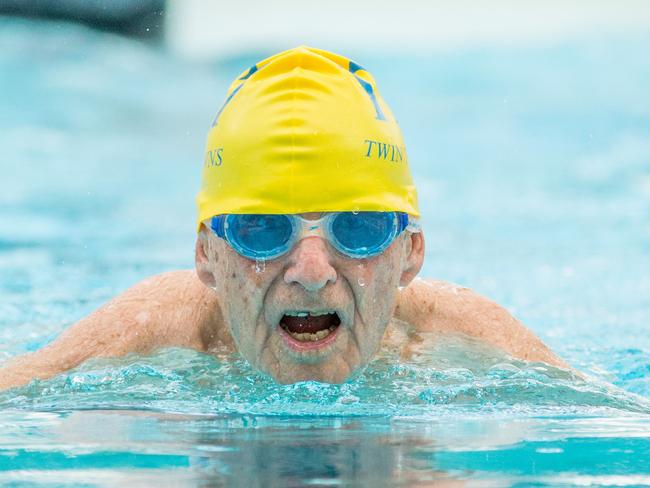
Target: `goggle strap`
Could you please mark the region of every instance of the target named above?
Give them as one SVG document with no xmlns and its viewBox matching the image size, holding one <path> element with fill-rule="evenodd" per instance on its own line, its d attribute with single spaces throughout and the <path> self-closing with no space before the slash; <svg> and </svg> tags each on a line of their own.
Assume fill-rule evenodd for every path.
<svg viewBox="0 0 650 488">
<path fill-rule="evenodd" d="M 397 212 L 398 222 L 398 230 L 397 235 L 401 234 L 407 227 L 409 222 L 409 217 L 407 213 L 401 212 Z"/>
</svg>

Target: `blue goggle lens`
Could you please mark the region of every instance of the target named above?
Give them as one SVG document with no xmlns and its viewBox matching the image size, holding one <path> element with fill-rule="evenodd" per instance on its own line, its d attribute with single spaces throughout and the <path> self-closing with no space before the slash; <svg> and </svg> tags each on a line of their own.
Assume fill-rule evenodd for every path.
<svg viewBox="0 0 650 488">
<path fill-rule="evenodd" d="M 237 251 L 246 256 L 258 258 L 277 256 L 288 250 L 293 232 L 293 227 L 288 215 L 268 215 L 250 214 L 248 215 L 230 215 L 226 220 L 225 233 L 229 241 Z"/>
<path fill-rule="evenodd" d="M 395 235 L 396 225 L 394 213 L 380 212 L 365 212 L 361 213 L 343 212 L 336 215 L 331 223 L 330 230 L 333 237 L 337 242 L 339 250 L 354 257 L 363 256 L 371 256 L 382 252 L 392 240 Z"/>
</svg>

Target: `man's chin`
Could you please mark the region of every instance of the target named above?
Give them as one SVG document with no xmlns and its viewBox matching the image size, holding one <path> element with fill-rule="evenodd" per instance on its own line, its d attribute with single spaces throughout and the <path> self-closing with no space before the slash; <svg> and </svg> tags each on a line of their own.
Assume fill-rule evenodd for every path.
<svg viewBox="0 0 650 488">
<path fill-rule="evenodd" d="M 321 347 L 304 350 L 288 342 L 285 334 L 278 331 L 267 344 L 267 348 L 258 367 L 280 384 L 289 384 L 304 381 L 316 381 L 326 383 L 338 384 L 346 381 L 360 365 L 360 356 L 358 350 L 350 343 L 349 336 L 343 333 L 332 342 Z"/>
<path fill-rule="evenodd" d="M 357 369 L 357 364 L 344 360 L 341 355 L 333 358 L 324 358 L 319 362 L 315 363 L 300 361 L 295 361 L 285 356 L 281 359 L 279 363 L 273 363 L 271 368 L 265 368 L 265 372 L 271 376 L 275 381 L 281 384 L 288 384 L 305 381 L 315 381 L 324 383 L 339 384 L 345 382 L 353 373 Z"/>
</svg>

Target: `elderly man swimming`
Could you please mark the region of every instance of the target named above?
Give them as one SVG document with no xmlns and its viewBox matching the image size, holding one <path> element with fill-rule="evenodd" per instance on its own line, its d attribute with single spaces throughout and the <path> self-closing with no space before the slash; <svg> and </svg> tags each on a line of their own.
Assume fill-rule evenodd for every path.
<svg viewBox="0 0 650 488">
<path fill-rule="evenodd" d="M 90 357 L 146 353 L 161 347 L 180 346 L 204 352 L 236 350 L 255 367 L 283 383 L 307 380 L 342 382 L 369 362 L 380 347 L 390 344 L 407 349 L 419 330 L 469 335 L 522 359 L 565 366 L 540 340 L 504 309 L 469 290 L 442 282 L 416 279 L 424 258 L 424 236 L 418 224 L 419 209 L 401 133 L 392 113 L 379 94 L 371 74 L 343 56 L 301 46 L 263 60 L 235 79 L 209 133 L 198 201 L 197 237 L 195 252 L 196 270 L 169 272 L 145 280 L 74 325 L 44 349 L 15 359 L 0 372 L 0 388 L 21 385 L 35 378 L 47 378 L 76 366 Z"/>
</svg>

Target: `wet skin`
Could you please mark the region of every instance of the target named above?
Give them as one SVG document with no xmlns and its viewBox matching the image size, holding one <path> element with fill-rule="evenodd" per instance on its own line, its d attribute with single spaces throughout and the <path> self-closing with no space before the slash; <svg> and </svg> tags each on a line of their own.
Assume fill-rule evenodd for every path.
<svg viewBox="0 0 650 488">
<path fill-rule="evenodd" d="M 360 367 L 368 363 L 380 346 L 385 331 L 394 313 L 399 287 L 408 285 L 420 269 L 424 254 L 423 234 L 402 233 L 383 254 L 367 259 L 353 259 L 339 253 L 326 240 L 314 236 L 303 239 L 288 253 L 278 258 L 260 263 L 240 256 L 224 241 L 203 227 L 197 240 L 196 253 L 196 269 L 201 281 L 216 292 L 226 326 L 240 353 L 256 368 L 269 374 L 278 382 L 287 383 L 304 380 L 342 382 Z M 320 345 L 302 347 L 279 326 L 282 315 L 292 311 L 308 311 L 315 312 L 336 311 L 342 323 Z M 320 218 L 320 213 L 301 214 L 308 219 Z"/>
<path fill-rule="evenodd" d="M 184 347 L 207 353 L 238 350 L 252 365 L 283 383 L 307 380 L 342 383 L 356 370 L 366 365 L 380 346 L 399 346 L 403 358 L 422 345 L 417 332 L 433 332 L 437 336 L 461 334 L 502 350 L 513 357 L 529 361 L 542 361 L 558 367 L 569 367 L 504 308 L 466 288 L 442 281 L 414 279 L 422 265 L 424 253 L 423 234 L 404 232 L 382 255 L 359 261 L 341 255 L 320 237 L 312 236 L 302 240 L 286 255 L 261 265 L 240 256 L 224 241 L 203 226 L 196 241 L 196 271 L 186 270 L 168 272 L 145 279 L 63 331 L 57 339 L 38 351 L 13 358 L 0 368 L 0 390 L 25 384 L 35 378 L 46 379 L 75 367 L 91 357 L 114 357 L 130 353 L 147 354 L 164 347 Z M 284 313 L 299 311 L 336 311 L 342 323 L 323 340 L 305 345 L 293 339 L 277 325 Z M 320 214 L 302 214 L 307 218 L 317 218 Z"/>
</svg>

